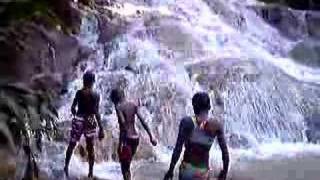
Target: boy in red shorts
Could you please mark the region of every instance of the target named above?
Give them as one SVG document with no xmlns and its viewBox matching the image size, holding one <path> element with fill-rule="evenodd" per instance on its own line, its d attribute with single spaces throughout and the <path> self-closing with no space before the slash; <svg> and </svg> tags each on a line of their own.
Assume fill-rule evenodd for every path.
<svg viewBox="0 0 320 180">
<path fill-rule="evenodd" d="M 138 117 L 144 128 L 147 132 L 149 136 L 150 141 L 153 146 L 156 146 L 157 142 L 151 133 L 150 129 L 145 121 L 138 111 L 138 106 L 134 103 L 125 99 L 124 92 L 119 89 L 113 89 L 110 95 L 111 101 L 114 103 L 120 129 L 120 134 L 118 152 L 122 172 L 124 180 L 131 180 L 131 173 L 130 168 L 132 159 L 135 154 L 139 144 L 140 135 L 135 125 L 136 116 Z"/>
<path fill-rule="evenodd" d="M 99 94 L 93 91 L 93 87 L 95 80 L 95 75 L 90 72 L 86 72 L 83 76 L 83 88 L 77 91 L 71 108 L 71 111 L 74 116 L 72 123 L 71 138 L 66 153 L 65 165 L 64 170 L 67 177 L 68 177 L 68 168 L 73 151 L 77 143 L 80 139 L 82 134 L 85 136 L 86 142 L 86 146 L 88 154 L 89 170 L 88 176 L 89 178 L 93 177 L 94 155 L 94 136 L 96 132 L 97 123 L 99 128 L 99 138 L 101 141 L 104 137 L 103 130 L 101 123 L 101 117 L 99 113 L 99 100 L 100 102 Z"/>
</svg>

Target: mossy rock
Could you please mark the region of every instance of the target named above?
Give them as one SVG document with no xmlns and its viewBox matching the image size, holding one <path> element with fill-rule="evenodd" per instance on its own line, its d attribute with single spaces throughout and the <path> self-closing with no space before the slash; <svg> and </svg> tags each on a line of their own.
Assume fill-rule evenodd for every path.
<svg viewBox="0 0 320 180">
<path fill-rule="evenodd" d="M 0 27 L 7 27 L 13 23 L 25 22 L 30 21 L 36 22 L 40 22 L 45 25 L 55 27 L 59 26 L 67 33 L 75 32 L 76 34 L 79 30 L 75 29 L 75 18 L 76 16 L 73 11 L 69 0 L 26 0 L 24 1 L 15 1 L 7 3 L 0 5 L 2 9 L 0 12 L 0 16 L 1 20 L 0 23 Z"/>
<path fill-rule="evenodd" d="M 30 18 L 34 16 L 35 15 L 47 14 L 49 9 L 49 3 L 46 1 L 40 1 L 38 0 L 34 1 L 28 0 L 26 1 L 21 1 L 23 2 L 17 1 L 11 2 L 4 5 L 4 10 L 0 15 L 0 16 L 2 20 L 0 23 L 1 26 L 6 26 L 10 24 L 10 22 L 14 21 L 25 20 Z"/>
<path fill-rule="evenodd" d="M 78 1 L 84 5 L 91 7 L 95 6 L 94 5 L 94 0 L 80 0 Z"/>
</svg>

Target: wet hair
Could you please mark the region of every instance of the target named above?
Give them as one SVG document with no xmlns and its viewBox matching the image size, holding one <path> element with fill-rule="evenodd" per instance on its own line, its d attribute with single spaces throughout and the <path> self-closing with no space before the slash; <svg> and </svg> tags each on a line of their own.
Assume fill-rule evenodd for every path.
<svg viewBox="0 0 320 180">
<path fill-rule="evenodd" d="M 192 99 L 192 103 L 195 115 L 198 115 L 203 112 L 208 111 L 211 109 L 210 102 L 210 98 L 208 94 L 204 92 L 199 92 L 195 94 Z"/>
<path fill-rule="evenodd" d="M 124 93 L 123 90 L 119 89 L 112 89 L 110 94 L 110 98 L 111 100 L 114 104 L 118 104 L 124 97 Z"/>
<path fill-rule="evenodd" d="M 95 81 L 95 74 L 89 71 L 87 71 L 83 76 L 83 82 L 84 86 L 90 87 L 91 85 L 92 87 Z"/>
</svg>

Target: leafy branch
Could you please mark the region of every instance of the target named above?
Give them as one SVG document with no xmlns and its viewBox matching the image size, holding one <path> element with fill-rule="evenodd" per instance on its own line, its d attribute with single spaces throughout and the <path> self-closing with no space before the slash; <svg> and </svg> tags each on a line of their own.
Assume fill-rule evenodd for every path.
<svg viewBox="0 0 320 180">
<path fill-rule="evenodd" d="M 29 172 L 32 172 L 32 176 L 38 176 L 38 170 L 31 144 L 34 139 L 38 150 L 41 151 L 42 147 L 42 138 L 45 134 L 50 141 L 57 132 L 57 125 L 58 113 L 56 109 L 52 104 L 53 100 L 53 93 L 49 91 L 35 91 L 29 88 L 24 84 L 8 84 L 0 85 L 0 122 L 7 125 L 7 128 L 11 134 L 11 139 L 13 139 L 15 147 L 23 147 L 24 151 L 28 158 L 28 167 L 27 176 L 31 176 Z"/>
</svg>

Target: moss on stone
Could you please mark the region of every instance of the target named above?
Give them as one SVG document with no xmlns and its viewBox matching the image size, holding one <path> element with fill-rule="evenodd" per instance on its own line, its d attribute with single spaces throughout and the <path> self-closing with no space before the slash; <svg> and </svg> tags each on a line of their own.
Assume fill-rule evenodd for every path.
<svg viewBox="0 0 320 180">
<path fill-rule="evenodd" d="M 6 27 L 13 23 L 19 22 L 24 21 L 22 22 L 29 21 L 39 21 L 39 20 L 43 23 L 48 26 L 55 27 L 59 25 L 64 32 L 69 33 L 76 31 L 73 28 L 71 12 L 70 7 L 68 7 L 69 0 L 27 0 L 23 1 L 16 1 L 5 3 L 0 4 L 0 6 L 3 10 L 0 13 L 0 27 Z"/>
<path fill-rule="evenodd" d="M 10 2 L 4 5 L 3 4 L 4 10 L 0 15 L 1 20 L 0 25 L 1 26 L 5 26 L 9 25 L 12 21 L 26 20 L 36 15 L 47 15 L 49 8 L 50 10 L 49 5 L 47 1 L 41 0 L 31 0 L 27 1 L 18 1 Z"/>
</svg>

